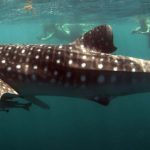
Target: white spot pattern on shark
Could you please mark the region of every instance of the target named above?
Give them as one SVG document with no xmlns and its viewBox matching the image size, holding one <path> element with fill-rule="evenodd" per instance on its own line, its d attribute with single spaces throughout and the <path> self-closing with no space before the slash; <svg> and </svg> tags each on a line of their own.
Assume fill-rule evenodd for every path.
<svg viewBox="0 0 150 150">
<path fill-rule="evenodd" d="M 140 92 L 145 92 L 150 90 L 150 86 L 145 82 L 150 80 L 150 62 L 145 60 L 128 57 L 112 55 L 111 53 L 117 49 L 113 44 L 113 37 L 110 26 L 104 25 L 95 28 L 84 35 L 78 39 L 74 42 L 68 45 L 0 45 L 0 78 L 10 86 L 15 91 L 21 95 L 28 98 L 32 96 L 39 95 L 49 95 L 79 97 L 88 98 L 92 97 L 97 96 L 96 101 L 105 105 L 109 103 L 108 97 L 114 96 L 118 96 Z M 47 108 L 47 105 L 42 104 L 42 107 Z M 38 105 L 41 105 L 41 104 L 38 100 Z M 34 98 L 34 103 L 37 104 Z"/>
</svg>

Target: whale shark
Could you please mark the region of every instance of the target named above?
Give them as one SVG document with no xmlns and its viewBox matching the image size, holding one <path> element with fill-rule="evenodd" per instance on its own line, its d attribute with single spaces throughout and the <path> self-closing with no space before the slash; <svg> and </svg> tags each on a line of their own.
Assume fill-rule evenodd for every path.
<svg viewBox="0 0 150 150">
<path fill-rule="evenodd" d="M 2 90 L 0 97 L 2 101 L 12 100 L 16 97 L 21 97 L 41 107 L 49 110 L 49 106 L 44 102 L 40 100 L 35 96 L 39 95 L 72 97 L 89 100 L 107 106 L 112 99 L 118 96 L 122 96 L 137 93 L 146 92 L 150 92 L 150 61 L 136 58 L 111 54 L 118 49 L 114 46 L 112 29 L 110 25 L 100 25 L 89 31 L 73 42 L 65 45 L 53 45 L 39 44 L 31 45 L 15 44 L 0 45 L 0 78 L 3 84 L 0 87 Z"/>
</svg>

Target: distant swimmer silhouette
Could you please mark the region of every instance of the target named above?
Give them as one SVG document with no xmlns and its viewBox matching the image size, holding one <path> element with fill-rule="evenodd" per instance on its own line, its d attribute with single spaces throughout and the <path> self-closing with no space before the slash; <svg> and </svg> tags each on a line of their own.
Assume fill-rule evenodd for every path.
<svg viewBox="0 0 150 150">
<path fill-rule="evenodd" d="M 137 34 L 145 34 L 150 33 L 150 23 L 149 25 L 147 17 L 140 17 L 139 20 L 139 25 L 141 25 L 131 32 L 134 34 L 136 33 Z"/>
<path fill-rule="evenodd" d="M 149 36 L 148 37 L 148 43 L 150 48 L 150 25 L 149 21 L 147 17 L 138 17 L 139 24 L 140 26 L 136 28 L 136 29 L 132 31 L 132 34 L 141 34 Z"/>
<path fill-rule="evenodd" d="M 52 39 L 54 39 L 67 42 L 71 42 L 80 36 L 85 32 L 89 30 L 90 28 L 90 26 L 86 24 L 59 24 L 47 23 L 43 25 L 43 32 L 41 36 L 38 38 L 42 41 L 47 41 L 51 42 Z"/>
<path fill-rule="evenodd" d="M 26 12 L 31 12 L 35 14 L 35 8 L 33 6 L 32 0 L 26 0 L 26 1 L 22 9 Z"/>
</svg>

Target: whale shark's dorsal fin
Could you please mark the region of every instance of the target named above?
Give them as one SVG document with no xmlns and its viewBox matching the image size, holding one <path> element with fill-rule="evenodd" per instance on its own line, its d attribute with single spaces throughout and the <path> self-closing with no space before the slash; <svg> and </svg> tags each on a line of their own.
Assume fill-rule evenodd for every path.
<svg viewBox="0 0 150 150">
<path fill-rule="evenodd" d="M 113 41 L 113 36 L 112 29 L 110 25 L 100 25 L 102 26 L 98 26 L 84 34 L 82 37 L 74 41 L 72 44 L 78 47 L 79 46 L 83 45 L 85 47 L 92 50 L 105 53 L 110 53 L 114 52 L 117 48 L 114 46 Z"/>
</svg>

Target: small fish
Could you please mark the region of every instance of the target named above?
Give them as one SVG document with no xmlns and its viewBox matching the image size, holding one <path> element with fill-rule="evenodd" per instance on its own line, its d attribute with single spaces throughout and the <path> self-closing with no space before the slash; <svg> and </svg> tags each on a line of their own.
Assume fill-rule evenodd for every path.
<svg viewBox="0 0 150 150">
<path fill-rule="evenodd" d="M 103 25 L 94 28 L 94 29 L 86 33 L 81 37 L 75 41 L 67 45 L 0 45 L 0 78 L 3 82 L 1 89 L 7 85 L 13 90 L 8 90 L 2 92 L 1 96 L 3 99 L 3 94 L 8 96 L 9 98 L 13 95 L 22 97 L 43 108 L 48 109 L 49 106 L 35 97 L 37 95 L 60 96 L 81 98 L 93 101 L 107 106 L 114 97 L 143 92 L 150 92 L 150 61 L 129 57 L 113 55 L 111 53 L 117 50 L 113 43 L 113 35 L 111 26 L 107 25 Z"/>
</svg>

